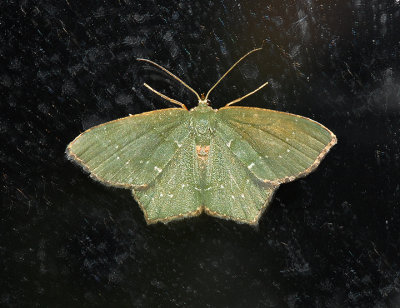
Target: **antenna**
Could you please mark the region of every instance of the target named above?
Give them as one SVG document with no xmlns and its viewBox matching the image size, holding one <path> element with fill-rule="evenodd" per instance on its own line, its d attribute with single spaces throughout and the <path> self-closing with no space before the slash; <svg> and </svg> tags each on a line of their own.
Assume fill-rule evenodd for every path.
<svg viewBox="0 0 400 308">
<path fill-rule="evenodd" d="M 165 72 L 178 81 L 195 94 L 199 102 L 207 101 L 208 97 L 212 91 L 233 68 L 237 66 L 241 61 L 254 52 L 263 49 L 262 48 L 257 48 L 252 50 L 248 52 L 233 64 L 219 79 L 210 89 L 204 98 L 204 95 L 200 96 L 197 92 L 178 77 L 172 73 L 162 66 L 150 60 L 141 58 L 137 58 L 137 60 L 149 63 L 157 67 Z M 144 83 L 145 87 L 167 100 L 174 104 L 178 105 L 187 110 L 188 110 L 186 106 L 182 103 L 163 94 L 157 91 L 151 87 L 146 83 Z M 269 83 L 265 81 L 265 83 L 258 87 L 258 88 L 247 94 L 226 104 L 225 106 L 229 106 L 238 102 L 251 95 L 255 93 L 264 87 Z"/>
<path fill-rule="evenodd" d="M 144 83 L 144 86 L 158 95 L 174 104 L 181 106 L 183 109 L 188 110 L 186 106 L 182 103 L 163 94 L 159 92 L 151 87 L 146 83 Z"/>
<path fill-rule="evenodd" d="M 205 99 L 207 100 L 208 97 L 211 92 L 221 81 L 232 69 L 236 66 L 245 58 L 249 55 L 256 51 L 258 51 L 262 49 L 263 48 L 257 48 L 250 51 L 243 56 L 231 66 L 231 68 L 221 77 L 220 78 L 211 88 L 207 93 Z"/>
<path fill-rule="evenodd" d="M 251 95 L 255 93 L 267 85 L 268 85 L 268 82 L 266 82 L 259 87 L 251 92 L 250 92 L 247 94 L 239 98 L 232 101 L 225 105 L 226 106 L 224 107 L 229 106 L 238 102 Z"/>
<path fill-rule="evenodd" d="M 159 68 L 168 74 L 181 83 L 187 88 L 193 92 L 200 101 L 200 97 L 199 95 L 194 89 L 189 86 L 183 81 L 178 77 L 169 71 L 165 68 L 158 64 L 150 60 L 141 58 L 137 58 L 138 61 L 142 61 L 147 62 Z M 158 94 L 160 94 L 149 87 L 148 87 L 156 93 Z"/>
</svg>

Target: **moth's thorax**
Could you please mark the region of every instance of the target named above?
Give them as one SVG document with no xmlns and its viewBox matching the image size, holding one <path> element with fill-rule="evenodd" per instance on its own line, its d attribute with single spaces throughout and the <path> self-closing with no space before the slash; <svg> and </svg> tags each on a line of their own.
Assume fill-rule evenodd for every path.
<svg viewBox="0 0 400 308">
<path fill-rule="evenodd" d="M 198 100 L 198 107 L 209 107 L 209 103 L 207 102 L 209 102 L 204 96 L 203 94 L 202 97 L 202 98 Z"/>
<path fill-rule="evenodd" d="M 190 125 L 194 133 L 195 137 L 209 137 L 214 130 L 215 126 L 215 110 L 208 106 L 200 105 L 190 110 L 191 118 Z"/>
<path fill-rule="evenodd" d="M 199 104 L 198 106 L 190 110 L 191 117 L 190 122 L 190 127 L 192 135 L 195 141 L 196 146 L 196 150 L 198 161 L 199 166 L 201 170 L 205 170 L 208 163 L 208 156 L 210 149 L 210 143 L 212 135 L 215 130 L 215 120 L 216 110 L 215 110 L 206 104 Z"/>
<path fill-rule="evenodd" d="M 195 111 L 204 112 L 206 112 L 212 110 L 214 110 L 209 104 L 207 100 L 199 100 L 197 106 L 189 110 L 193 112 Z"/>
</svg>

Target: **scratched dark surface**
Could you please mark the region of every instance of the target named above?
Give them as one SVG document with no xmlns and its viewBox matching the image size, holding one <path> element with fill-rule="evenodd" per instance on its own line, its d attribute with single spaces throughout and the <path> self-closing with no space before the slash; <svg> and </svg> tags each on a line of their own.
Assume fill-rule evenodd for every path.
<svg viewBox="0 0 400 308">
<path fill-rule="evenodd" d="M 400 5 L 399 1 L 301 1 L 89 1 L 20 1 L 2 0 L 0 4 L 0 160 L 1 176 L 0 249 L 0 307 L 70 307 L 74 306 L 121 307 L 399 307 L 400 303 L 400 200 L 400 75 Z M 66 145 L 82 131 L 96 124 L 128 115 L 170 106 L 141 85 L 145 81 L 158 90 L 193 107 L 196 103 L 194 96 L 165 74 L 136 61 L 135 57 L 146 57 L 166 66 L 199 92 L 206 91 L 231 64 L 250 49 L 260 46 L 265 40 L 265 48 L 248 59 L 215 89 L 210 99 L 216 108 L 252 90 L 267 80 L 271 86 L 240 103 L 300 114 L 321 122 L 336 133 L 339 141 L 316 172 L 305 178 L 281 187 L 257 228 L 204 216 L 164 225 L 146 225 L 141 211 L 127 190 L 115 189 L 96 183 L 63 156 Z"/>
</svg>

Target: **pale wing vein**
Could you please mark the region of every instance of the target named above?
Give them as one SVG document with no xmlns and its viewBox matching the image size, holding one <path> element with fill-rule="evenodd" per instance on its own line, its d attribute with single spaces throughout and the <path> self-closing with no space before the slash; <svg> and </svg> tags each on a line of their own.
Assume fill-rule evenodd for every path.
<svg viewBox="0 0 400 308">
<path fill-rule="evenodd" d="M 244 169 L 247 174 L 248 172 L 246 167 L 243 163 L 231 150 L 225 143 L 223 139 L 219 136 L 216 136 L 216 138 L 220 139 L 221 143 L 223 144 L 227 151 L 227 153 L 229 153 L 231 158 L 235 161 L 237 165 L 242 167 L 243 171 Z M 233 179 L 237 187 L 240 189 L 240 187 L 234 179 L 228 166 L 226 166 L 230 175 L 231 179 Z M 243 206 L 242 202 L 238 201 L 241 205 L 242 209 L 246 216 L 247 217 L 248 217 L 247 213 L 243 207 Z M 231 185 L 231 190 L 232 194 L 234 192 L 232 188 L 232 183 Z M 256 178 L 255 178 L 255 179 L 259 180 Z M 251 175 L 253 176 L 252 173 Z M 254 204 L 253 205 L 254 207 Z"/>
<path fill-rule="evenodd" d="M 114 135 L 120 135 L 122 130 L 123 132 L 124 130 L 122 125 L 125 119 L 123 119 L 118 122 L 116 122 L 108 124 L 106 123 L 101 125 L 97 129 L 107 129 L 107 125 L 117 125 L 119 126 L 114 129 L 108 129 L 107 131 L 108 135 L 107 137 L 109 138 L 101 138 L 96 130 L 92 130 L 89 132 L 87 132 L 91 135 L 95 135 L 94 136 L 98 143 L 100 143 L 102 147 L 106 147 L 110 145 L 103 141 L 116 136 Z M 124 148 L 133 142 L 140 140 L 140 139 L 148 136 L 148 135 L 153 132 L 150 130 L 146 131 L 146 129 L 143 134 L 138 138 L 134 138 L 127 142 L 127 144 L 123 146 Z M 80 156 L 82 156 L 89 150 L 93 150 L 93 147 L 88 146 L 85 150 L 84 152 L 80 153 Z M 97 157 L 97 153 L 102 151 L 101 148 L 96 152 L 95 153 L 91 153 L 93 158 Z M 161 126 L 162 127 L 164 127 L 168 125 L 174 126 L 171 122 Z M 90 159 L 85 163 L 88 163 L 94 159 Z M 126 118 L 126 120 L 131 120 L 131 118 Z M 115 154 L 117 153 L 115 151 L 111 157 Z M 92 145 L 96 144 L 93 141 Z M 95 146 L 94 149 L 96 148 Z"/>
<path fill-rule="evenodd" d="M 179 148 L 180 150 L 179 146 L 176 151 L 175 151 L 173 155 L 171 155 L 170 159 L 166 161 L 166 162 L 163 168 L 167 167 L 172 160 L 175 156 L 178 151 L 179 153 Z M 191 135 L 189 134 L 181 140 L 183 142 Z M 180 123 L 180 125 L 174 128 L 174 130 L 181 127 L 184 124 Z M 153 151 L 151 155 L 149 160 L 155 155 L 155 151 Z M 159 143 L 154 147 L 156 148 L 165 141 L 165 140 Z M 128 176 L 128 178 L 132 175 L 135 171 L 132 171 Z M 173 132 L 173 130 L 169 135 L 167 136 L 171 136 Z M 154 178 L 156 178 L 161 174 L 159 174 Z"/>
<path fill-rule="evenodd" d="M 122 150 L 129 146 L 134 142 L 137 142 L 141 140 L 142 138 L 147 137 L 150 133 L 150 132 L 140 136 L 139 138 L 133 139 L 128 142 L 122 147 L 124 148 L 119 149 L 110 156 L 104 160 L 95 168 L 92 170 L 94 171 L 96 170 L 109 160 L 113 158 L 116 154 L 122 152 Z M 176 128 L 178 128 L 180 125 L 176 126 L 171 127 L 169 130 L 166 131 L 166 132 L 170 130 L 171 130 L 170 134 L 167 136 L 170 136 Z M 163 144 L 163 140 L 161 140 L 161 141 L 154 145 L 153 148 L 157 148 L 162 142 Z M 97 136 L 96 137 L 97 139 Z"/>
<path fill-rule="evenodd" d="M 239 121 L 235 119 L 236 122 L 240 123 L 245 126 L 246 125 L 251 126 L 256 129 L 257 129 L 266 133 L 272 137 L 279 140 L 298 151 L 298 153 L 306 157 L 307 158 L 314 160 L 315 158 L 316 157 L 311 157 L 309 156 L 305 153 L 300 150 L 294 145 L 279 137 L 266 129 L 263 129 L 252 124 L 253 123 L 243 122 Z M 318 153 L 319 151 L 313 148 L 308 145 L 297 140 L 298 142 L 299 143 L 305 146 L 311 150 L 316 152 Z M 309 136 L 324 146 L 326 145 L 314 137 L 310 135 L 306 135 Z M 248 133 L 247 135 L 253 140 L 254 140 Z M 236 130 L 234 126 L 230 125 L 232 128 Z"/>
<path fill-rule="evenodd" d="M 233 154 L 234 158 L 239 160 L 240 164 L 245 168 L 246 168 L 245 164 L 240 160 L 232 150 L 232 149 L 225 145 L 229 150 L 228 151 Z M 271 173 L 275 175 L 275 177 L 279 178 L 279 177 L 276 173 L 272 168 L 268 167 L 271 172 Z M 248 143 L 250 146 L 254 151 L 254 152 L 258 153 L 258 152 L 251 143 Z M 234 129 L 234 133 L 238 135 L 238 138 L 240 138 L 240 133 L 237 132 L 235 128 L 232 129 Z M 225 122 L 231 129 L 233 127 L 227 123 L 229 122 Z M 220 125 L 223 125 L 221 122 Z"/>
</svg>

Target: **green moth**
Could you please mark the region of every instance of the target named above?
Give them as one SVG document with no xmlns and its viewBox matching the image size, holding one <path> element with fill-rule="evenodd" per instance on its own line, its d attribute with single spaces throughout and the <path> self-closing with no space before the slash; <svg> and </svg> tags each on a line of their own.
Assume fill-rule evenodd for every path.
<svg viewBox="0 0 400 308">
<path fill-rule="evenodd" d="M 107 185 L 131 189 L 133 195 L 143 211 L 147 223 L 164 222 L 198 215 L 203 212 L 213 216 L 250 224 L 257 224 L 260 217 L 272 198 L 279 185 L 307 175 L 315 169 L 337 140 L 334 134 L 324 126 L 310 119 L 297 115 L 267 109 L 231 106 L 264 87 L 265 83 L 255 90 L 217 110 L 209 106 L 208 96 L 215 87 L 244 57 L 262 48 L 258 48 L 249 52 L 237 61 L 217 82 L 205 95 L 200 95 L 179 78 L 158 64 L 146 59 L 138 59 L 152 64 L 166 72 L 197 95 L 198 106 L 188 110 L 185 105 L 158 92 L 145 83 L 146 87 L 167 100 L 182 107 L 164 109 L 133 115 L 96 126 L 84 132 L 69 144 L 66 150 L 67 156 L 90 173 L 91 177 Z"/>
</svg>

